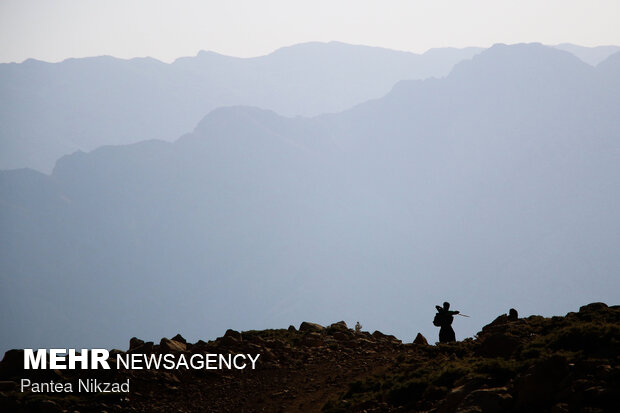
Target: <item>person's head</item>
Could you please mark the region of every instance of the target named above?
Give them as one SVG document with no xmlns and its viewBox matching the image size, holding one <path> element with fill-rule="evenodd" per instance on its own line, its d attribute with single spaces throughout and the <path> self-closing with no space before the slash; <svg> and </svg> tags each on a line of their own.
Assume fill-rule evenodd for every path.
<svg viewBox="0 0 620 413">
<path fill-rule="evenodd" d="M 450 306 L 450 303 L 448 302 L 444 302 L 443 305 L 443 309 L 445 310 L 449 310 Z"/>
</svg>

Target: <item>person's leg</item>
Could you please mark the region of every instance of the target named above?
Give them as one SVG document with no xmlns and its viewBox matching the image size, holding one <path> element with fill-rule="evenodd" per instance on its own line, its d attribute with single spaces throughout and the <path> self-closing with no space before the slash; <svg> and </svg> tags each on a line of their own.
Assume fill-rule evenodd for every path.
<svg viewBox="0 0 620 413">
<path fill-rule="evenodd" d="M 439 342 L 442 343 L 446 343 L 450 341 L 450 332 L 446 329 L 450 327 L 448 326 L 449 327 L 443 326 L 442 326 L 439 333 Z"/>
<path fill-rule="evenodd" d="M 446 342 L 456 342 L 455 333 L 452 327 L 450 326 L 448 326 L 444 329 L 446 329 Z"/>
</svg>

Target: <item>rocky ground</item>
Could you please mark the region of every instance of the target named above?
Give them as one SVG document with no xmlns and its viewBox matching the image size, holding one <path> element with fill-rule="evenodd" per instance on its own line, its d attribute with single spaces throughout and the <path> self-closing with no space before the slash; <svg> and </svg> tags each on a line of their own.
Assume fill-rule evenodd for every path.
<svg viewBox="0 0 620 413">
<path fill-rule="evenodd" d="M 501 315 L 474 338 L 451 344 L 429 345 L 421 335 L 411 345 L 381 333 L 355 332 L 342 322 L 326 327 L 306 322 L 296 329 L 237 332 L 230 330 L 222 337 L 210 342 L 188 343 L 179 335 L 156 344 L 133 338 L 128 353 L 158 354 L 241 353 L 261 354 L 256 370 L 41 370 L 24 372 L 21 350 L 9 350 L 0 364 L 0 411 L 15 412 L 115 412 L 296 412 L 398 412 L 419 411 L 443 413 L 454 412 L 620 412 L 620 306 L 609 307 L 601 303 L 593 303 L 563 317 L 544 318 L 537 316 L 514 320 Z M 33 381 L 75 382 L 80 376 L 111 381 L 130 380 L 132 390 L 127 394 L 75 393 L 71 394 L 19 392 L 19 379 L 30 376 Z"/>
</svg>

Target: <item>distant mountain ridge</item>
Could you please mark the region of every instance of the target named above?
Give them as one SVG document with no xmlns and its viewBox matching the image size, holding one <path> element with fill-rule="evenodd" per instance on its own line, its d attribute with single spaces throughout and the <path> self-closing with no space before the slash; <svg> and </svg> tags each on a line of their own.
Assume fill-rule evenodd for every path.
<svg viewBox="0 0 620 413">
<path fill-rule="evenodd" d="M 110 146 L 61 158 L 50 176 L 27 170 L 0 172 L 0 255 L 4 316 L 1 327 L 9 347 L 66 346 L 115 346 L 116 340 L 134 334 L 148 338 L 167 328 L 184 331 L 189 337 L 212 336 L 226 328 L 251 329 L 305 319 L 362 321 L 369 329 L 378 324 L 389 333 L 407 337 L 411 325 L 429 327 L 421 333 L 432 335 L 429 314 L 439 301 L 447 299 L 478 321 L 460 320 L 458 334 L 471 335 L 485 314 L 501 312 L 516 301 L 524 313 L 555 314 L 584 301 L 618 302 L 617 275 L 620 268 L 617 208 L 620 192 L 618 133 L 619 82 L 616 55 L 594 69 L 568 53 L 536 44 L 508 46 L 498 45 L 455 67 L 447 78 L 399 82 L 385 97 L 361 104 L 346 111 L 309 118 L 286 118 L 267 110 L 241 106 L 217 109 L 205 117 L 192 132 L 171 143 L 153 140 L 125 146 Z"/>
<path fill-rule="evenodd" d="M 91 150 L 104 145 L 127 144 L 149 139 L 173 140 L 190 130 L 206 113 L 220 106 L 249 105 L 269 109 L 286 116 L 310 116 L 344 110 L 356 104 L 385 95 L 395 83 L 401 80 L 445 76 L 457 62 L 471 58 L 483 48 L 451 48 L 431 49 L 422 55 L 373 47 L 349 45 L 337 42 L 323 43 L 313 42 L 282 48 L 268 55 L 254 58 L 237 58 L 203 51 L 194 57 L 179 58 L 170 65 L 151 58 L 119 59 L 108 56 L 64 60 L 59 63 L 47 63 L 29 59 L 20 64 L 0 64 L 0 169 L 28 167 L 49 173 L 58 158 L 78 150 Z M 617 45 L 589 48 L 568 44 L 562 44 L 553 47 L 569 51 L 590 64 L 595 65 L 617 50 Z"/>
<path fill-rule="evenodd" d="M 613 45 L 590 47 L 586 47 L 568 43 L 564 43 L 553 46 L 558 49 L 567 51 L 573 54 L 583 61 L 593 66 L 596 66 L 611 55 L 620 51 L 620 46 Z"/>
<path fill-rule="evenodd" d="M 457 61 L 469 58 L 483 49 L 476 48 L 432 50 L 422 55 L 379 48 L 333 42 L 329 43 L 307 43 L 280 49 L 268 55 L 254 58 L 236 58 L 203 51 L 194 57 L 179 58 L 169 65 L 151 58 L 119 59 L 108 56 L 65 60 L 59 63 L 46 63 L 30 59 L 20 64 L 0 64 L 0 169 L 27 167 L 49 172 L 58 158 L 78 150 L 92 150 L 103 145 L 126 144 L 149 139 L 173 140 L 190 130 L 207 113 L 220 106 L 251 105 L 273 110 L 285 116 L 310 115 L 340 111 L 367 100 L 384 96 L 398 80 L 445 76 Z"/>
</svg>

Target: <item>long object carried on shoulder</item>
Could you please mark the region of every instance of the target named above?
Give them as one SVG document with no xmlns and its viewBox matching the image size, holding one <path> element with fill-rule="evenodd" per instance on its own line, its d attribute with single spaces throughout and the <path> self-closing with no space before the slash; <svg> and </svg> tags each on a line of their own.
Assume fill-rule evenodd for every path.
<svg viewBox="0 0 620 413">
<path fill-rule="evenodd" d="M 463 316 L 464 317 L 468 317 L 469 319 L 470 316 L 464 314 L 458 313 L 457 315 Z"/>
</svg>

